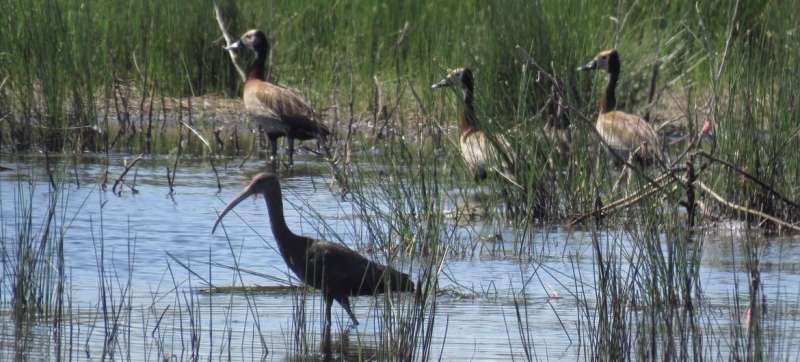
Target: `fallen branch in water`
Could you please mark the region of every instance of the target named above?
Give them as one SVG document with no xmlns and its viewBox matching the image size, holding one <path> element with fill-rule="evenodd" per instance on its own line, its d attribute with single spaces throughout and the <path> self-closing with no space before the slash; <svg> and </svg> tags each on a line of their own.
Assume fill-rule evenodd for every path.
<svg viewBox="0 0 800 362">
<path fill-rule="evenodd" d="M 792 206 L 796 208 L 800 209 L 800 205 L 784 196 L 776 190 L 762 181 L 756 177 L 750 174 L 739 167 L 729 162 L 715 157 L 707 153 L 703 152 L 696 153 L 704 157 L 713 162 L 719 163 L 727 167 L 733 171 L 741 175 L 751 181 L 754 182 L 773 195 L 779 199 Z"/>
<path fill-rule="evenodd" d="M 696 181 L 695 184 L 699 186 L 702 191 L 706 193 L 722 205 L 737 211 L 753 215 L 770 221 L 780 226 L 797 231 L 800 231 L 800 227 L 760 211 L 751 209 L 734 203 L 727 200 L 718 194 L 712 189 L 700 181 Z"/>
<path fill-rule="evenodd" d="M 121 196 L 122 190 L 117 188 L 122 185 L 124 181 L 123 180 L 127 173 L 143 158 L 143 154 L 139 154 L 135 159 L 125 166 L 124 170 L 121 174 L 116 180 L 112 188 L 112 193 L 118 196 Z"/>
<path fill-rule="evenodd" d="M 660 176 L 653 180 L 653 183 L 649 183 L 643 188 L 632 195 L 617 200 L 603 207 L 581 215 L 577 217 L 568 223 L 567 226 L 572 226 L 581 222 L 588 218 L 596 216 L 608 216 L 611 212 L 629 207 L 637 203 L 676 181 L 676 178 L 672 177 L 677 170 L 673 170 Z M 671 176 L 670 180 L 662 185 L 661 181 Z"/>
</svg>

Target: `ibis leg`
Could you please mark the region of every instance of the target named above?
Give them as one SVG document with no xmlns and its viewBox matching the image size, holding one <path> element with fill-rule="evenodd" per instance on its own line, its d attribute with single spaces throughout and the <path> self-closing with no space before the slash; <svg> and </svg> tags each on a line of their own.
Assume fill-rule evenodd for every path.
<svg viewBox="0 0 800 362">
<path fill-rule="evenodd" d="M 326 356 L 330 356 L 331 350 L 331 312 L 333 300 L 333 297 L 328 295 L 324 295 L 325 303 L 325 316 L 321 346 L 322 351 Z"/>
<path fill-rule="evenodd" d="M 326 295 L 325 298 L 325 309 L 326 307 L 325 314 L 325 322 L 324 322 L 326 331 L 330 332 L 331 324 L 332 320 L 331 316 L 331 312 L 333 300 L 333 296 Z"/>
<path fill-rule="evenodd" d="M 348 314 L 352 321 L 354 325 L 358 325 L 359 323 L 353 312 L 352 312 L 348 297 L 346 296 L 342 296 L 344 297 L 337 297 L 336 299 L 343 308 Z"/>
</svg>

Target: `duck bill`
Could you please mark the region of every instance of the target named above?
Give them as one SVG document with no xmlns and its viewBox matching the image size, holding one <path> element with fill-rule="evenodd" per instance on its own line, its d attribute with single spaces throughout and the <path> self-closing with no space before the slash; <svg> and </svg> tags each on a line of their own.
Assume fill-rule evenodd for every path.
<svg viewBox="0 0 800 362">
<path fill-rule="evenodd" d="M 224 48 L 225 50 L 230 51 L 239 49 L 243 47 L 241 40 L 237 40 L 237 41 L 232 43 Z"/>
<path fill-rule="evenodd" d="M 216 220 L 212 229 L 212 236 L 216 229 L 224 217 L 240 203 L 255 193 L 255 192 L 251 186 L 248 186 L 230 202 L 220 214 Z"/>
<path fill-rule="evenodd" d="M 442 88 L 447 87 L 451 84 L 450 83 L 448 80 L 449 79 L 442 79 L 442 80 L 438 82 L 433 84 L 431 87 L 433 89 L 438 89 Z"/>
<path fill-rule="evenodd" d="M 577 68 L 577 71 L 584 71 L 595 70 L 597 67 L 597 63 L 594 59 L 586 64 Z"/>
</svg>

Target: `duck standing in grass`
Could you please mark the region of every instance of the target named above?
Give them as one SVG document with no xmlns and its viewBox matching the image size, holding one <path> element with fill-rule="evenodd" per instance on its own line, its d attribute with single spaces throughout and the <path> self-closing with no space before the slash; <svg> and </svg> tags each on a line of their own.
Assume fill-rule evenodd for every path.
<svg viewBox="0 0 800 362">
<path fill-rule="evenodd" d="M 595 126 L 597 131 L 612 153 L 619 157 L 613 157 L 616 164 L 631 160 L 635 160 L 641 164 L 646 165 L 662 159 L 661 143 L 658 135 L 651 125 L 639 116 L 616 110 L 616 101 L 615 92 L 621 69 L 620 55 L 614 48 L 599 53 L 593 60 L 578 68 L 579 71 L 587 71 L 601 69 L 606 71 L 609 76 L 605 93 L 599 104 L 599 114 Z"/>
<path fill-rule="evenodd" d="M 288 168 L 293 168 L 294 140 L 325 139 L 330 133 L 329 129 L 317 119 L 313 110 L 306 100 L 295 90 L 269 82 L 266 78 L 266 60 L 271 46 L 266 36 L 262 31 L 254 29 L 246 32 L 235 42 L 224 48 L 228 50 L 247 48 L 254 52 L 256 56 L 255 61 L 247 68 L 247 77 L 243 92 L 244 107 L 266 134 L 270 145 L 270 160 L 274 169 L 277 163 L 277 140 L 281 137 L 287 137 Z"/>
<path fill-rule="evenodd" d="M 458 68 L 448 72 L 447 77 L 432 85 L 432 89 L 437 89 L 449 87 L 460 90 L 463 98 L 459 125 L 461 132 L 459 143 L 462 156 L 467 165 L 473 173 L 477 182 L 485 179 L 490 171 L 497 173 L 506 180 L 519 187 L 511 171 L 513 166 L 509 151 L 510 147 L 507 141 L 501 136 L 490 137 L 483 131 L 479 129 L 478 123 L 473 104 L 474 94 L 474 80 L 470 68 Z"/>
</svg>

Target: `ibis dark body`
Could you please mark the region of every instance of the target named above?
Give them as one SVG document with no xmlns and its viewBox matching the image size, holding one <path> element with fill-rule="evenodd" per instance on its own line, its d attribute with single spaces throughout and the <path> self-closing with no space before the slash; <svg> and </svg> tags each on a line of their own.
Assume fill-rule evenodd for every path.
<svg viewBox="0 0 800 362">
<path fill-rule="evenodd" d="M 214 226 L 214 230 L 225 215 L 243 200 L 254 194 L 262 194 L 266 201 L 271 228 L 281 255 L 293 273 L 306 284 L 320 290 L 324 294 L 326 305 L 326 326 L 329 332 L 332 302 L 336 300 L 347 312 L 354 324 L 358 322 L 350 307 L 349 296 L 373 295 L 390 291 L 414 291 L 414 284 L 409 275 L 372 261 L 343 245 L 294 234 L 287 225 L 284 216 L 280 184 L 277 177 L 270 173 L 263 173 L 254 177 L 249 185 L 232 201 L 228 204 L 218 218 Z"/>
<path fill-rule="evenodd" d="M 244 88 L 243 97 L 245 109 L 266 134 L 270 144 L 271 159 L 274 165 L 277 154 L 277 140 L 281 137 L 287 137 L 287 151 L 290 168 L 293 164 L 294 140 L 325 139 L 330 133 L 329 129 L 321 122 L 316 119 L 313 109 L 303 97 L 296 90 L 270 82 L 266 77 L 266 62 L 270 47 L 269 42 L 265 34 L 259 30 L 250 30 L 242 35 L 240 39 L 225 49 L 233 49 L 247 48 L 253 51 L 256 57 L 247 70 L 247 77 Z"/>
</svg>

